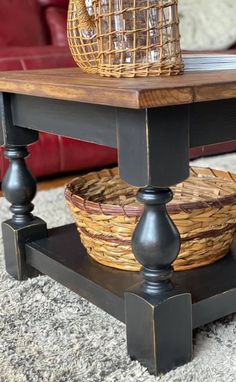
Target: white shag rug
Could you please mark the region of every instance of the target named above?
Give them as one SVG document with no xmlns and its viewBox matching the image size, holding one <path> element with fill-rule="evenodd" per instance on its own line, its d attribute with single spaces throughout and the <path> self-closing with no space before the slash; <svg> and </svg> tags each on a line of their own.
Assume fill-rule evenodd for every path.
<svg viewBox="0 0 236 382">
<path fill-rule="evenodd" d="M 198 50 L 211 49 L 211 50 L 218 49 L 226 49 L 236 42 L 236 0 L 179 0 L 180 25 L 181 39 L 181 43 L 182 49 Z"/>
<path fill-rule="evenodd" d="M 45 276 L 22 282 L 17 282 L 4 272 L 2 242 L 1 238 L 0 248 L 0 382 L 191 382 L 236 382 L 236 316 L 232 315 L 197 330 L 194 335 L 194 358 L 192 362 L 162 376 L 156 377 L 150 375 L 145 368 L 138 363 L 130 360 L 126 353 L 126 346 L 125 325 L 117 321 L 113 318 L 77 295 Z M 35 200 L 35 213 L 47 221 L 50 227 L 60 225 L 71 222 L 71 218 L 65 205 L 62 188 L 39 192 Z M 219 157 L 196 161 L 195 164 L 227 169 L 236 172 L 236 153 Z M 9 216 L 7 202 L 1 198 L 1 219 L 5 220 Z"/>
</svg>

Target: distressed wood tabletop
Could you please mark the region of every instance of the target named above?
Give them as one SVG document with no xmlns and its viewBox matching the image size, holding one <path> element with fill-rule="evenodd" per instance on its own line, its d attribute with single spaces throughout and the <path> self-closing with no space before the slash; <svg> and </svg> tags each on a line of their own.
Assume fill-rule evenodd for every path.
<svg viewBox="0 0 236 382">
<path fill-rule="evenodd" d="M 92 74 L 85 74 L 78 68 L 66 68 L 64 69 L 55 69 L 20 71 L 0 72 L 0 91 L 5 92 L 66 100 L 96 104 L 137 109 L 184 104 L 213 100 L 235 98 L 236 96 L 236 70 L 199 72 L 185 73 L 179 76 L 169 77 L 129 78 L 107 78 Z"/>
</svg>

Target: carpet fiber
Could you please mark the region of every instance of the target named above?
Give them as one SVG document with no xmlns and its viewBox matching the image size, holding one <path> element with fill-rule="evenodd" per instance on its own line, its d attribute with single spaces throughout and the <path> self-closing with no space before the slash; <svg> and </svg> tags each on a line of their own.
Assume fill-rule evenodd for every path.
<svg viewBox="0 0 236 382">
<path fill-rule="evenodd" d="M 197 330 L 194 334 L 194 358 L 192 362 L 186 365 L 159 377 L 152 376 L 137 362 L 132 362 L 126 354 L 125 326 L 91 304 L 45 276 L 22 282 L 14 281 L 4 270 L 2 244 L 2 240 L 0 244 L 1 263 L 0 286 L 0 382 L 132 382 L 152 382 L 156 381 L 169 382 L 224 382 L 236 382 L 236 317 L 232 315 Z M 39 192 L 35 201 L 35 213 L 47 221 L 50 227 L 69 223 L 71 218 L 64 203 L 63 190 L 59 189 Z M 227 168 L 236 171 L 236 155 L 234 154 L 207 160 L 199 161 L 203 165 L 208 165 Z M 1 220 L 9 217 L 7 202 L 1 199 Z"/>
<path fill-rule="evenodd" d="M 179 0 L 180 29 L 181 39 L 181 45 L 182 49 L 199 50 L 208 50 L 227 49 L 235 43 L 236 39 L 236 25 L 235 21 L 236 7 L 236 0 Z"/>
</svg>

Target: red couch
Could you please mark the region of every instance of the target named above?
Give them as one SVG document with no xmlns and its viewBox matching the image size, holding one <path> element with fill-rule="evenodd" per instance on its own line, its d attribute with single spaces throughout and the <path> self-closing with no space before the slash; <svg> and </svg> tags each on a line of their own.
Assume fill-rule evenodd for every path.
<svg viewBox="0 0 236 382">
<path fill-rule="evenodd" d="M 66 17 L 68 0 L 2 0 L 0 8 L 0 71 L 11 70 L 19 70 L 75 66 L 75 64 L 70 53 L 67 43 L 66 34 Z M 40 141 L 30 146 L 31 156 L 27 159 L 29 167 L 36 177 L 40 177 L 65 172 L 69 172 L 92 168 L 105 166 L 109 164 L 116 163 L 117 159 L 116 149 L 114 149 L 50 134 L 40 133 Z M 3 148 L 0 148 L 0 182 L 8 166 L 8 162 L 3 155 Z"/>
<path fill-rule="evenodd" d="M 66 23 L 67 9 L 69 0 L 2 0 L 0 8 L 0 70 L 18 70 L 74 66 L 75 65 L 68 48 L 66 34 Z M 29 147 L 33 155 L 28 158 L 28 163 L 31 170 L 37 177 L 72 171 L 104 166 L 117 162 L 116 150 L 109 148 L 79 141 L 47 134 L 41 132 L 40 141 Z M 195 148 L 191 150 L 191 157 L 193 158 L 201 156 L 236 150 L 236 141 L 225 144 L 220 144 Z M 0 147 L 0 181 L 6 170 L 8 163 L 3 157 L 3 149 Z"/>
</svg>

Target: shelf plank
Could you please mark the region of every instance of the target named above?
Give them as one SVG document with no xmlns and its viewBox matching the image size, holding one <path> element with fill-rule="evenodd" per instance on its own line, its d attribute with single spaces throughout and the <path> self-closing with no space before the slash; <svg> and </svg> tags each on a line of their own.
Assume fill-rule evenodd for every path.
<svg viewBox="0 0 236 382">
<path fill-rule="evenodd" d="M 102 266 L 89 257 L 80 241 L 80 239 L 74 224 L 69 225 L 49 230 L 49 237 L 44 240 L 39 240 L 26 245 L 26 249 L 27 263 L 40 271 L 40 272 L 49 276 L 101 308 L 118 319 L 124 322 L 123 293 L 131 285 L 139 281 L 138 273 L 118 271 L 114 269 Z"/>
<path fill-rule="evenodd" d="M 42 273 L 49 276 L 101 308 L 121 321 L 125 322 L 124 307 L 124 292 L 135 284 L 141 282 L 141 276 L 136 272 L 122 271 L 100 265 L 87 256 L 86 251 L 80 241 L 80 239 L 74 224 L 56 228 L 49 230 L 49 234 L 48 238 L 26 244 L 26 262 Z M 212 321 L 236 311 L 236 245 L 234 245 L 228 256 L 212 265 L 193 270 L 181 272 L 174 272 L 173 281 L 176 286 L 191 293 L 193 306 L 193 326 L 194 328 Z"/>
</svg>

